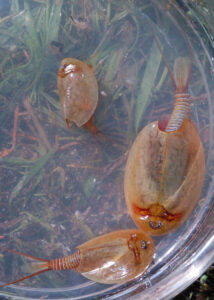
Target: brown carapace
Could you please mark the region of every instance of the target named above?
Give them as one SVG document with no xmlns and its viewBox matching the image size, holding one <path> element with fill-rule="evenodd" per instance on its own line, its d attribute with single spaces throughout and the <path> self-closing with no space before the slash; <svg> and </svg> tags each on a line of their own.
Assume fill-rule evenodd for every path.
<svg viewBox="0 0 214 300">
<path fill-rule="evenodd" d="M 170 117 L 166 122 L 158 121 L 152 122 L 142 129 L 136 138 L 130 150 L 125 170 L 125 175 L 124 186 L 126 202 L 130 213 L 137 226 L 143 230 L 154 235 L 159 235 L 167 233 L 179 227 L 187 218 L 191 213 L 197 202 L 200 196 L 203 185 L 205 172 L 205 159 L 203 146 L 200 137 L 196 128 L 190 119 L 188 86 L 191 70 L 189 62 L 187 58 L 180 57 L 175 60 L 174 67 L 174 78 L 171 75 L 175 89 L 175 104 L 174 109 Z"/>
<path fill-rule="evenodd" d="M 72 255 L 51 260 L 42 259 L 16 251 L 10 250 L 8 251 L 21 255 L 23 255 L 35 261 L 32 265 L 32 269 L 34 273 L 9 283 L 0 285 L 1 288 L 24 280 L 50 270 L 64 270 L 71 269 L 77 271 L 87 278 L 94 281 L 107 284 L 122 283 L 132 279 L 145 272 L 145 271 L 152 261 L 154 256 L 155 249 L 154 244 L 150 236 L 140 230 L 132 229 L 128 230 L 121 230 L 112 232 L 95 238 L 77 247 L 77 251 Z"/>
<path fill-rule="evenodd" d="M 92 121 L 92 118 L 98 103 L 98 86 L 97 81 L 93 72 L 91 66 L 79 60 L 72 58 L 66 58 L 62 60 L 61 65 L 58 72 L 58 88 L 61 105 L 63 116 L 66 122 L 68 128 L 70 128 L 71 122 L 75 123 L 79 127 L 84 127 L 89 131 L 96 134 L 98 130 Z"/>
</svg>

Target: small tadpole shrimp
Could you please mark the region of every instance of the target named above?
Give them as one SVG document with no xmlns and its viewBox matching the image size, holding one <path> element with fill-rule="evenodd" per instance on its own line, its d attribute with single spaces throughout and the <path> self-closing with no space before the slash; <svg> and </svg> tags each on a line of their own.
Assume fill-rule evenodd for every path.
<svg viewBox="0 0 214 300">
<path fill-rule="evenodd" d="M 58 258 L 51 260 L 43 259 L 20 252 L 2 248 L 5 250 L 20 255 L 24 256 L 35 261 L 31 264 L 33 273 L 11 282 L 0 285 L 0 287 L 3 287 L 20 282 L 24 280 L 51 270 L 57 271 L 62 270 L 74 270 L 80 273 L 85 277 L 89 279 L 100 283 L 109 284 L 122 283 L 133 279 L 143 273 L 144 273 L 154 258 L 155 246 L 150 236 L 137 229 L 131 229 L 129 230 L 121 230 L 112 232 L 95 238 L 77 247 L 77 251 L 70 255 L 62 258 Z"/>
<path fill-rule="evenodd" d="M 58 88 L 62 111 L 64 118 L 68 128 L 70 128 L 71 122 L 75 123 L 79 127 L 83 127 L 92 133 L 97 134 L 99 131 L 94 124 L 92 120 L 98 101 L 98 86 L 96 78 L 94 74 L 91 66 L 77 59 L 71 58 L 66 58 L 62 60 L 61 65 L 58 72 Z"/>
<path fill-rule="evenodd" d="M 205 173 L 205 162 L 204 149 L 197 129 L 190 119 L 190 108 L 188 88 L 191 70 L 191 65 L 189 59 L 182 57 L 178 57 L 174 63 L 174 77 L 165 61 L 167 67 L 175 89 L 175 102 L 173 112 L 168 120 L 152 122 L 143 128 L 137 136 L 130 150 L 125 170 L 124 188 L 126 201 L 129 211 L 133 219 L 139 228 L 154 235 L 158 235 L 165 234 L 179 227 L 187 218 L 191 213 L 199 198 L 202 190 Z"/>
</svg>

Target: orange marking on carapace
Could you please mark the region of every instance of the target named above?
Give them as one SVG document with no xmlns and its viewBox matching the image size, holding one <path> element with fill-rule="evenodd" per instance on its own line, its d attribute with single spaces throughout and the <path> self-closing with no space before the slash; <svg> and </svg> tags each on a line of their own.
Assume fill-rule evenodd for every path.
<svg viewBox="0 0 214 300">
<path fill-rule="evenodd" d="M 65 72 L 64 68 L 60 68 L 58 72 L 58 76 L 61 78 L 65 78 L 67 75 L 66 73 L 65 75 Z"/>
<path fill-rule="evenodd" d="M 134 204 L 133 205 L 133 209 L 135 213 L 135 214 L 139 215 L 143 217 L 154 217 L 158 218 L 163 219 L 169 222 L 174 221 L 179 221 L 180 218 L 181 220 L 182 214 L 182 213 L 173 214 L 168 212 L 162 205 L 156 204 L 151 205 L 149 208 L 141 208 Z"/>
<path fill-rule="evenodd" d="M 138 239 L 136 234 L 132 234 L 130 239 L 128 240 L 127 245 L 128 243 L 128 248 L 133 252 L 136 262 L 136 264 L 139 264 L 140 262 L 140 252 L 138 246 L 136 245 L 137 241 L 137 239 Z"/>
</svg>

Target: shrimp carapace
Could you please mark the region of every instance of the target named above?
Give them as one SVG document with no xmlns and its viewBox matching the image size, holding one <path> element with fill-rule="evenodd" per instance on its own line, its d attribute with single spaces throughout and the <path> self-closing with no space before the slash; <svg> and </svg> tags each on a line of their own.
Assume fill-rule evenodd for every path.
<svg viewBox="0 0 214 300">
<path fill-rule="evenodd" d="M 152 122 L 143 128 L 136 138 L 130 150 L 125 170 L 124 190 L 127 205 L 133 219 L 139 228 L 154 235 L 159 235 L 164 234 L 177 228 L 185 221 L 192 211 L 196 204 L 200 196 L 203 185 L 205 172 L 205 159 L 203 146 L 200 137 L 196 128 L 190 119 L 188 86 L 190 75 L 190 64 L 187 58 L 180 57 L 175 60 L 174 69 L 175 101 L 174 109 L 168 120 Z"/>
<path fill-rule="evenodd" d="M 79 60 L 72 58 L 66 58 L 62 60 L 61 65 L 58 72 L 58 88 L 61 105 L 63 116 L 66 122 L 68 129 L 73 121 L 79 128 L 86 125 L 88 121 L 92 123 L 91 119 L 94 113 L 97 106 L 98 100 L 98 86 L 97 81 L 93 72 L 91 66 Z M 93 132 L 97 130 L 94 130 L 95 124 L 93 130 Z M 90 126 L 88 130 L 90 131 Z"/>
</svg>

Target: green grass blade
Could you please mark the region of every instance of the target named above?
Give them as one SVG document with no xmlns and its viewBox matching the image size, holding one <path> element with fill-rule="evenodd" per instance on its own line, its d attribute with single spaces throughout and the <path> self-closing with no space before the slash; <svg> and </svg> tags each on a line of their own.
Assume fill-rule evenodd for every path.
<svg viewBox="0 0 214 300">
<path fill-rule="evenodd" d="M 54 150 L 51 150 L 51 151 L 38 160 L 36 160 L 34 166 L 29 170 L 27 170 L 21 179 L 12 191 L 11 194 L 10 198 L 10 202 L 15 198 L 25 185 L 29 183 L 32 178 L 37 175 L 37 174 L 44 166 L 48 161 L 50 157 L 54 152 Z"/>
<path fill-rule="evenodd" d="M 161 60 L 161 55 L 155 41 L 154 41 L 152 45 L 150 53 L 146 67 L 141 83 L 139 92 L 136 103 L 136 107 L 135 126 L 137 132 L 139 130 L 139 126 L 142 119 L 142 117 L 149 102 L 151 92 L 153 88 L 154 84 L 159 68 Z"/>
</svg>

